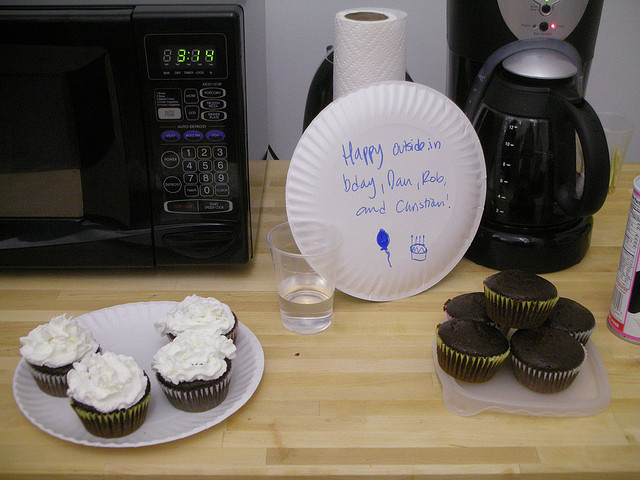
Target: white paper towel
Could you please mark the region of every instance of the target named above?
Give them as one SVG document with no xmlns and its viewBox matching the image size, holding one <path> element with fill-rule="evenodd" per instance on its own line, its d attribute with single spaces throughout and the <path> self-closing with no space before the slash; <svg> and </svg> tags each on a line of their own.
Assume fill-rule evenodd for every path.
<svg viewBox="0 0 640 480">
<path fill-rule="evenodd" d="M 357 8 L 340 11 L 336 14 L 335 21 L 333 98 L 336 99 L 349 92 L 376 82 L 391 80 L 404 80 L 406 68 L 406 12 L 398 10 L 379 8 Z"/>
</svg>

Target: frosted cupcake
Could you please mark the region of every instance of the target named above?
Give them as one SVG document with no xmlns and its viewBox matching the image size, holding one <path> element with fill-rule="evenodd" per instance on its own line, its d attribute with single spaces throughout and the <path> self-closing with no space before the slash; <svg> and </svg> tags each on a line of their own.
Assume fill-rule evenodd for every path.
<svg viewBox="0 0 640 480">
<path fill-rule="evenodd" d="M 155 327 L 158 332 L 166 335 L 172 340 L 179 334 L 189 329 L 210 328 L 217 330 L 219 334 L 225 335 L 235 342 L 237 337 L 238 323 L 236 316 L 231 310 L 229 306 L 211 297 L 200 297 L 194 294 L 185 298 L 182 302 L 178 303 L 172 310 L 155 322 Z"/>
<path fill-rule="evenodd" d="M 150 395 L 150 383 L 148 377 L 132 357 L 107 352 L 103 354 L 93 354 L 74 364 L 67 376 L 69 386 L 68 395 L 71 399 L 71 405 L 88 432 L 96 436 L 108 438 L 122 437 L 135 431 L 144 423 L 148 410 Z"/>
<path fill-rule="evenodd" d="M 67 373 L 71 370 L 73 363 L 99 350 L 99 346 L 93 337 L 89 329 L 79 324 L 75 319 L 69 318 L 64 314 L 51 319 L 49 323 L 38 326 L 25 337 L 20 338 L 21 345 L 20 352 L 29 367 L 38 387 L 44 392 L 52 396 L 67 397 Z"/>
<path fill-rule="evenodd" d="M 178 409 L 189 412 L 199 412 L 209 410 L 217 406 L 226 398 L 231 378 L 232 359 L 236 356 L 236 347 L 231 339 L 219 334 L 216 329 L 200 328 L 183 332 L 176 336 L 174 340 L 158 350 L 154 357 L 152 366 L 156 373 L 156 377 L 164 393 L 171 404 Z"/>
</svg>

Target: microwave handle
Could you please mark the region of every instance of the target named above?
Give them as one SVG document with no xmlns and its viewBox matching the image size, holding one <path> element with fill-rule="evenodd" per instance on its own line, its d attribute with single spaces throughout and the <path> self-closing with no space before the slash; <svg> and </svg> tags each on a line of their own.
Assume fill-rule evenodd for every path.
<svg viewBox="0 0 640 480">
<path fill-rule="evenodd" d="M 152 233 L 151 228 L 147 228 L 131 230 L 114 230 L 101 227 L 97 226 L 73 232 L 58 234 L 51 236 L 37 238 L 21 235 L 0 240 L 0 249 L 16 249 L 40 247 L 46 247 L 87 243 L 112 240 L 134 239 L 138 237 L 141 239 L 145 239 L 147 243 Z"/>
</svg>

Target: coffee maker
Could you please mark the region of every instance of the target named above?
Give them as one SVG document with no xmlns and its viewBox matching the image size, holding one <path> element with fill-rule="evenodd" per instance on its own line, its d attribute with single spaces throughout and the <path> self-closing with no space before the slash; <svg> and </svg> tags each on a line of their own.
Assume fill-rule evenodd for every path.
<svg viewBox="0 0 640 480">
<path fill-rule="evenodd" d="M 483 218 L 473 242 L 465 256 L 478 264 L 501 270 L 514 268 L 540 273 L 562 270 L 580 262 L 589 248 L 594 214 L 603 204 L 607 193 L 609 173 L 609 161 L 603 129 L 594 111 L 583 98 L 595 47 L 603 0 L 447 0 L 448 73 L 447 94 L 468 116 L 479 134 L 487 167 L 487 196 Z"/>
</svg>

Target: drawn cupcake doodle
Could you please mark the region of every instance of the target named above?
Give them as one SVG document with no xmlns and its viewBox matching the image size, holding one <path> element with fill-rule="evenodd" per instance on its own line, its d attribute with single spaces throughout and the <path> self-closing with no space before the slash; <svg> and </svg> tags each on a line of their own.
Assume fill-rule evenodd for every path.
<svg viewBox="0 0 640 480">
<path fill-rule="evenodd" d="M 415 261 L 425 261 L 427 257 L 427 248 L 425 244 L 425 235 L 416 235 L 418 236 L 411 235 L 410 247 L 411 259 Z"/>
<path fill-rule="evenodd" d="M 384 229 L 380 229 L 377 235 L 377 243 L 381 250 L 386 252 L 388 262 L 390 267 L 392 267 L 390 259 L 390 253 L 388 249 L 390 242 L 390 238 L 388 234 Z"/>
</svg>

